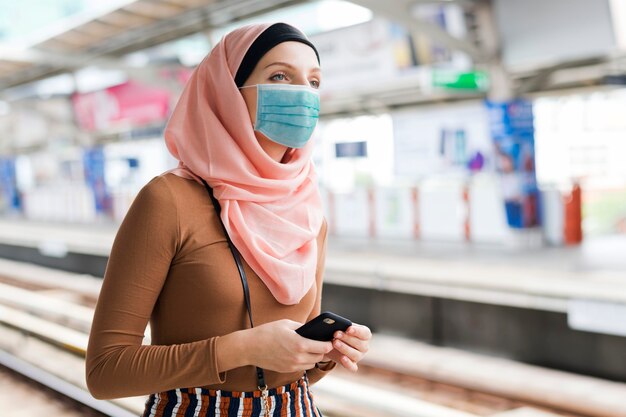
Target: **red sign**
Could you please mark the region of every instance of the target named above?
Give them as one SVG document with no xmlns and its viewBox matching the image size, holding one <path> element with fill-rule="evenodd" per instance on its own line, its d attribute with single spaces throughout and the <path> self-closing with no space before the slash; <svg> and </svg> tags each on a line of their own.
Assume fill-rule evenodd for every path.
<svg viewBox="0 0 626 417">
<path fill-rule="evenodd" d="M 100 91 L 86 94 L 75 94 L 72 98 L 74 109 L 78 124 L 83 129 L 92 131 L 121 126 L 140 126 L 165 120 L 169 114 L 171 93 L 167 90 L 142 85 L 133 81 L 129 82 Z"/>
</svg>

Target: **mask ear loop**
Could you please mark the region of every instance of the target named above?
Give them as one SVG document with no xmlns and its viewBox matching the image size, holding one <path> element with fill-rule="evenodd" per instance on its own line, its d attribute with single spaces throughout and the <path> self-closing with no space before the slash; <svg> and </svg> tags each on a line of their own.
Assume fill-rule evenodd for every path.
<svg viewBox="0 0 626 417">
<path fill-rule="evenodd" d="M 258 87 L 258 84 L 252 84 L 254 85 L 250 85 L 238 87 L 237 86 L 238 90 L 245 88 Z M 258 119 L 258 90 L 257 92 L 257 109 L 256 118 L 257 120 Z M 253 124 L 253 128 L 254 130 L 257 122 L 257 121 L 256 119 Z"/>
</svg>

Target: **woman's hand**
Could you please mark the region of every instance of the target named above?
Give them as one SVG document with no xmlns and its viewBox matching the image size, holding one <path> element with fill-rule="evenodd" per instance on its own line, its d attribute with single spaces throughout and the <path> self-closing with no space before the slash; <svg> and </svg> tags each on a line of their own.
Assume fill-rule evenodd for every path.
<svg viewBox="0 0 626 417">
<path fill-rule="evenodd" d="M 312 340 L 304 338 L 294 331 L 303 324 L 291 320 L 283 319 L 258 326 L 247 330 L 247 356 L 249 364 L 258 366 L 262 368 L 278 372 L 291 372 L 302 371 L 313 368 L 317 362 L 322 361 L 325 355 L 333 349 L 332 343 Z"/>
<path fill-rule="evenodd" d="M 370 329 L 366 326 L 353 323 L 345 332 L 337 331 L 334 335 L 335 338 L 332 342 L 334 349 L 324 357 L 323 361 L 333 360 L 347 369 L 354 372 L 358 371 L 358 363 L 365 355 L 369 348 L 369 342 L 372 336 Z"/>
</svg>

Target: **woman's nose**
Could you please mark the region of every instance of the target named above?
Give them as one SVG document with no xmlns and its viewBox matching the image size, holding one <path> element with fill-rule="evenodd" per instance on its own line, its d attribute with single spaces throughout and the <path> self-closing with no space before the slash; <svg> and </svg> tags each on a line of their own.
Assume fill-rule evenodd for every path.
<svg viewBox="0 0 626 417">
<path fill-rule="evenodd" d="M 309 84 L 308 77 L 304 74 L 303 74 L 296 76 L 293 80 L 293 84 L 300 85 L 304 85 L 308 86 Z"/>
</svg>

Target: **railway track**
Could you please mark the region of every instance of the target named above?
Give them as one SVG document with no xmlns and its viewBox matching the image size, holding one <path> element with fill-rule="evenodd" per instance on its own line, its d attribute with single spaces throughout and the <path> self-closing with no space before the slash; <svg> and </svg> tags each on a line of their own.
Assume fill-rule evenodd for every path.
<svg viewBox="0 0 626 417">
<path fill-rule="evenodd" d="M 546 370 L 508 361 L 490 358 L 376 334 L 371 349 L 356 375 L 339 369 L 312 387 L 319 405 L 326 417 L 474 417 L 479 416 L 502 417 L 625 417 L 626 385 L 555 371 Z M 96 400 L 88 393 L 84 379 L 84 354 L 99 283 L 97 278 L 53 271 L 54 278 L 45 277 L 46 268 L 37 267 L 39 274 L 27 269 L 12 276 L 0 270 L 0 364 L 65 396 L 95 412 L 116 417 L 137 416 L 141 413 L 146 397 L 132 397 L 108 401 Z M 584 391 L 586 383 L 606 392 L 605 399 L 589 394 L 583 405 L 572 400 L 571 392 L 567 391 L 566 381 Z M 549 392 L 540 388 L 548 384 L 557 389 Z M 149 332 L 147 328 L 144 343 L 149 343 Z M 487 372 L 495 368 L 496 374 Z"/>
<path fill-rule="evenodd" d="M 0 404 L 2 404 L 2 417 L 44 416 L 65 417 L 106 417 L 106 415 L 96 411 L 89 407 L 66 396 L 61 395 L 57 392 L 23 375 L 8 368 L 0 367 Z"/>
</svg>

